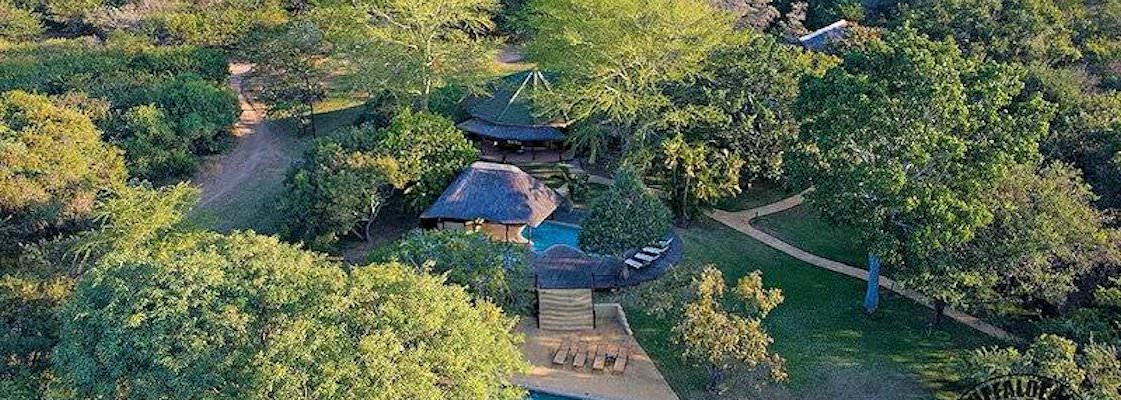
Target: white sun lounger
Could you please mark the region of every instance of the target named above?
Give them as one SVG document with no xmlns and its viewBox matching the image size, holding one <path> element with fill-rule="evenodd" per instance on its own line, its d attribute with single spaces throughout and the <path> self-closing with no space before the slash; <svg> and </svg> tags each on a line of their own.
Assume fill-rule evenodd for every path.
<svg viewBox="0 0 1121 400">
<path fill-rule="evenodd" d="M 669 238 L 671 239 L 656 242 L 657 247 L 662 248 L 668 249 L 668 248 L 673 241 L 673 238 Z"/>
<path fill-rule="evenodd" d="M 633 258 L 649 263 L 657 259 L 659 257 L 656 255 L 650 255 L 645 253 L 639 252 L 634 255 Z"/>
<path fill-rule="evenodd" d="M 626 261 L 625 259 L 625 264 L 632 267 L 636 269 L 640 269 L 646 266 L 646 264 L 637 260 L 633 259 L 627 259 Z"/>
<path fill-rule="evenodd" d="M 645 246 L 642 250 L 643 252 L 655 255 L 659 255 L 668 250 L 668 248 L 646 247 Z"/>
</svg>

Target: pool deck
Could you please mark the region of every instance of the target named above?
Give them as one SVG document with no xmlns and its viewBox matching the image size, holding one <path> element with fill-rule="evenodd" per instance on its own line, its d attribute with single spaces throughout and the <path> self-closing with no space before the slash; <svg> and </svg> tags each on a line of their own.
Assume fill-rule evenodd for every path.
<svg viewBox="0 0 1121 400">
<path fill-rule="evenodd" d="M 649 357 L 616 316 L 605 313 L 596 313 L 608 315 L 597 315 L 596 329 L 584 331 L 544 331 L 536 328 L 536 321 L 533 317 L 521 320 L 516 329 L 525 336 L 525 341 L 519 348 L 532 367 L 528 374 L 514 377 L 513 382 L 528 389 L 583 399 L 612 400 L 679 400 Z M 554 366 L 552 362 L 553 352 L 566 338 L 589 343 L 622 343 L 632 350 L 624 375 L 616 375 L 609 372 L 596 372 L 587 367 L 577 371 L 571 366 L 572 358 L 568 357 L 566 366 Z"/>
</svg>

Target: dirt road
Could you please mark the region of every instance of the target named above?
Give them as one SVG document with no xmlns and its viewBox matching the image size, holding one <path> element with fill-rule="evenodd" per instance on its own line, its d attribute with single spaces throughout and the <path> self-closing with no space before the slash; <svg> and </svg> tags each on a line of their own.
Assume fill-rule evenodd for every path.
<svg viewBox="0 0 1121 400">
<path fill-rule="evenodd" d="M 248 64 L 230 64 L 230 84 L 238 94 L 241 111 L 240 118 L 235 128 L 236 145 L 230 152 L 208 159 L 192 181 L 202 189 L 201 200 L 198 207 L 200 212 L 212 214 L 215 219 L 214 228 L 224 231 L 235 228 L 250 228 L 266 232 L 275 231 L 276 195 L 281 191 L 285 172 L 298 155 L 301 147 L 301 141 L 280 129 L 277 124 L 265 121 L 263 105 L 254 103 L 243 84 L 246 75 L 252 66 Z"/>
</svg>

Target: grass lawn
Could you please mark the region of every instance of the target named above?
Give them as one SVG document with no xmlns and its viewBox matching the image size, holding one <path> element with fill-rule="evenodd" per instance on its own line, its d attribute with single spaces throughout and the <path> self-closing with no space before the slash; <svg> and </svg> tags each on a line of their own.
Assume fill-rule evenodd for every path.
<svg viewBox="0 0 1121 400">
<path fill-rule="evenodd" d="M 846 226 L 839 226 L 830 224 L 814 211 L 804 206 L 798 206 L 782 212 L 758 218 L 753 221 L 752 225 L 784 241 L 816 255 L 857 267 L 866 268 L 867 252 L 858 242 L 858 232 Z"/>
<path fill-rule="evenodd" d="M 747 187 L 736 197 L 725 199 L 718 203 L 715 207 L 722 210 L 731 211 L 741 211 L 757 207 L 776 202 L 799 192 L 799 190 L 784 187 L 780 184 L 766 181 L 762 181 L 753 184 L 749 187 Z"/>
<path fill-rule="evenodd" d="M 995 344 L 994 340 L 947 319 L 941 330 L 929 332 L 926 326 L 930 313 L 929 309 L 886 292 L 879 313 L 867 318 L 860 308 L 865 284 L 861 281 L 802 263 L 707 218 L 680 232 L 686 243 L 686 259 L 680 268 L 695 268 L 711 262 L 723 270 L 729 283 L 755 269 L 763 270 L 765 286 L 782 288 L 785 300 L 765 322 L 775 341 L 773 349 L 786 358 L 790 381 L 785 387 L 769 387 L 762 394 L 763 398 L 851 398 L 874 399 L 919 398 L 955 398 L 961 389 L 953 383 L 958 380 L 951 367 L 955 352 Z M 704 369 L 686 364 L 680 357 L 681 349 L 671 341 L 671 322 L 646 315 L 634 309 L 628 309 L 628 318 L 640 343 L 654 359 L 660 370 L 682 399 L 706 398 Z M 757 398 L 760 394 L 741 385 L 719 398 Z"/>
</svg>

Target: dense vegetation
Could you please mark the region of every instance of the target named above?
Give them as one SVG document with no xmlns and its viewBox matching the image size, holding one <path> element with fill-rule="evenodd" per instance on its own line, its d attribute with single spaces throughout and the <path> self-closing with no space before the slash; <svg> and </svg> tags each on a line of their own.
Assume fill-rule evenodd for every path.
<svg viewBox="0 0 1121 400">
<path fill-rule="evenodd" d="M 499 0 L 322 2 L 126 0 L 0 0 L 0 359 L 0 392 L 19 398 L 119 397 L 518 398 L 507 377 L 522 366 L 506 312 L 527 310 L 525 276 L 529 271 L 527 251 L 477 234 L 415 233 L 378 253 L 376 265 L 345 268 L 325 256 L 251 232 L 215 233 L 193 226 L 186 217 L 198 194 L 177 182 L 191 178 L 203 158 L 229 149 L 240 106 L 228 82 L 230 60 L 254 62 L 247 86 L 272 119 L 290 118 L 315 136 L 288 172 L 279 206 L 283 239 L 335 253 L 349 235 L 375 242 L 380 212 L 392 201 L 412 213 L 426 208 L 479 153 L 448 117 L 464 115 L 460 100 L 485 91 L 487 80 L 502 72 L 493 60 L 508 43 L 552 76 L 549 90 L 529 94 L 540 115 L 564 116 L 570 145 L 589 171 L 621 171 L 615 185 L 592 203 L 579 241 L 590 252 L 616 255 L 665 236 L 673 213 L 683 227 L 705 226 L 704 212 L 757 184 L 797 191 L 813 186 L 806 207 L 885 262 L 883 273 L 935 300 L 934 330 L 944 307 L 963 308 L 1029 339 L 1028 343 L 977 350 L 959 360 L 963 383 L 1015 371 L 1058 377 L 1092 398 L 1117 398 L 1121 336 L 1121 238 L 1116 217 L 1121 208 L 1121 0 L 782 1 L 752 0 Z M 673 316 L 654 335 L 678 339 L 653 352 L 708 371 L 712 391 L 768 373 L 774 382 L 799 369 L 774 352 L 763 320 L 783 297 L 748 274 L 727 294 L 722 274 L 734 268 L 718 265 L 699 275 L 668 275 L 671 286 L 642 308 Z M 333 132 L 316 132 L 317 104 L 333 97 L 364 100 L 363 123 Z M 809 51 L 787 42 L 841 18 L 854 24 L 820 51 Z"/>
</svg>

